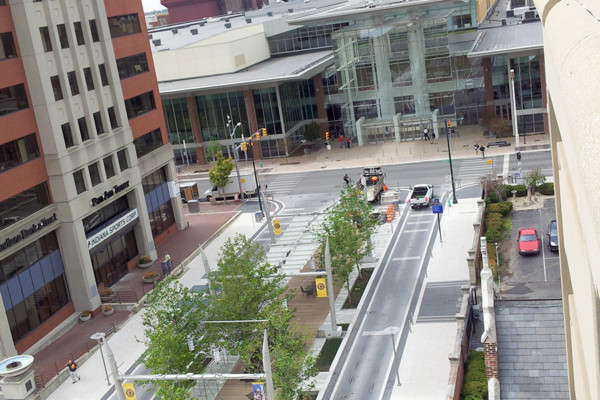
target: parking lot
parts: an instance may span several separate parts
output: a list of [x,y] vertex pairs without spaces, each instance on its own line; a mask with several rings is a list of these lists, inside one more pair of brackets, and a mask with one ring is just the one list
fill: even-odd
[[[551,220],[556,219],[554,198],[543,200],[543,207],[526,210],[515,210],[512,214],[510,265],[505,274],[501,286],[503,299],[557,299],[561,298],[559,259],[558,253],[552,252],[548,249],[548,238],[546,234]],[[540,243],[540,254],[528,256],[519,255],[517,239],[519,230],[524,228],[535,228],[538,232]]]

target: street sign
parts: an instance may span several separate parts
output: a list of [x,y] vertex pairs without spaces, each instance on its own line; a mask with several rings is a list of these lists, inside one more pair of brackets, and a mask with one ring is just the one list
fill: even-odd
[[434,214],[438,214],[443,213],[443,206],[440,202],[439,199],[435,199],[433,204],[432,207],[432,211]]
[[280,235],[282,234],[281,223],[280,225],[280,220],[273,220],[273,224],[274,232],[276,235]]
[[124,383],[122,384],[126,398],[126,400],[135,400],[137,399],[135,389],[135,387],[133,383]]

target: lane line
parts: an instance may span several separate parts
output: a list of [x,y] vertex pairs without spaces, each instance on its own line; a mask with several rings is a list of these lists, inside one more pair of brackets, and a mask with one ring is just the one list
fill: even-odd
[[411,230],[405,230],[404,233],[411,233],[422,232],[426,232],[430,230],[428,229],[415,229]]
[[422,257],[418,256],[408,256],[406,257],[395,257],[390,260],[394,261],[398,261],[413,260],[418,260]]

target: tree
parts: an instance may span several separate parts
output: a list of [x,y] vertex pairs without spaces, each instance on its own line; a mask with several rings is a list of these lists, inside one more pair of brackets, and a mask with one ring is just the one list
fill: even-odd
[[211,138],[211,139],[205,150],[206,154],[207,157],[211,158],[214,163],[216,160],[216,155],[219,153],[223,153],[224,146],[216,139],[215,138]]
[[234,161],[230,158],[225,159],[221,152],[216,154],[216,163],[210,168],[208,172],[209,178],[212,183],[217,186],[218,190],[224,198],[224,190],[229,182],[229,177],[234,167]]
[[[205,367],[204,363],[205,355],[210,349],[211,343],[204,340],[201,335],[202,327],[200,322],[206,320],[206,312],[207,308],[203,300],[203,293],[193,291],[183,286],[170,275],[166,280],[158,284],[157,288],[147,295],[148,306],[143,314],[142,321],[145,331],[145,344],[147,349],[142,356],[143,363],[154,374],[193,373],[199,374],[204,372]],[[155,381],[156,393],[160,398],[167,398],[190,399],[190,388],[194,386],[194,381]],[[194,350],[190,350],[188,341],[194,342]]]
[[526,176],[525,181],[528,191],[528,197],[530,201],[532,195],[535,193],[536,188],[545,182],[546,178],[544,174],[542,173],[540,167],[533,170]]
[[314,122],[312,122],[304,126],[304,131],[303,135],[305,140],[312,142],[320,138],[321,138],[322,134],[321,129],[318,123]]
[[283,152],[285,156],[286,163],[286,165],[288,161],[288,157],[291,147],[291,140],[288,138],[285,138],[277,140],[276,145],[277,148],[279,152]]
[[369,240],[375,228],[377,222],[373,215],[373,207],[364,197],[364,196],[357,188],[349,186],[342,190],[340,200],[329,212],[322,226],[315,233],[321,243],[320,250],[317,257],[322,264],[324,263],[325,240],[329,238],[332,269],[333,276],[338,282],[346,285],[349,289],[349,277],[354,267],[356,267],[360,276],[359,262],[371,251],[371,244]]

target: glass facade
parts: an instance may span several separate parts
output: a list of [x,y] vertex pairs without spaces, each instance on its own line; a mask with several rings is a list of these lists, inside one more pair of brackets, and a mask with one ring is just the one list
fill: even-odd
[[153,237],[157,236],[174,224],[175,220],[169,194],[168,185],[165,169],[164,167],[146,176],[142,180],[142,184],[145,196],[146,205],[149,212],[149,218]]
[[10,113],[18,111],[21,109],[28,108],[28,103],[24,85],[19,83],[18,85],[2,88],[0,88],[0,116]]
[[139,33],[141,32],[140,26],[137,14],[129,14],[125,15],[110,17],[107,18],[110,32],[112,38],[120,37],[122,36]]
[[[229,115],[234,124],[242,123],[235,131],[235,137],[241,137],[242,132],[246,138],[249,136],[248,120],[243,92],[234,92],[197,96],[196,101],[198,116],[202,133],[203,142],[208,142],[212,139],[221,140],[230,139],[234,127],[227,125]],[[263,126],[259,121],[259,127]],[[269,129],[269,133],[273,132]]]
[[45,182],[40,184],[0,202],[0,215],[1,221],[0,230],[36,212],[41,210],[50,204],[50,198],[47,185]]
[[51,232],[0,261],[0,289],[13,340],[17,342],[39,326],[63,307],[69,303],[69,293],[65,277],[63,263],[55,232]]
[[35,134],[31,134],[22,138],[0,145],[0,173],[23,164],[29,161],[40,157],[40,154],[36,139]]
[[297,124],[306,120],[314,119],[318,119],[318,112],[315,95],[314,83],[312,79],[285,83],[280,86],[280,95],[282,100],[283,114],[286,130],[290,130]]
[[340,24],[324,25],[312,27],[304,27],[269,37],[268,42],[271,55],[284,54],[288,53],[303,52],[308,50],[331,49],[332,45],[332,40],[331,36],[332,32],[344,26],[348,25],[346,22]]
[[140,158],[158,148],[162,146],[162,139],[160,129],[156,129],[134,140],[134,144],[136,151],[137,157]]
[[252,91],[258,127],[261,128],[266,128],[269,134],[281,134],[283,132],[277,100],[276,90],[273,86],[272,88],[256,89]]

